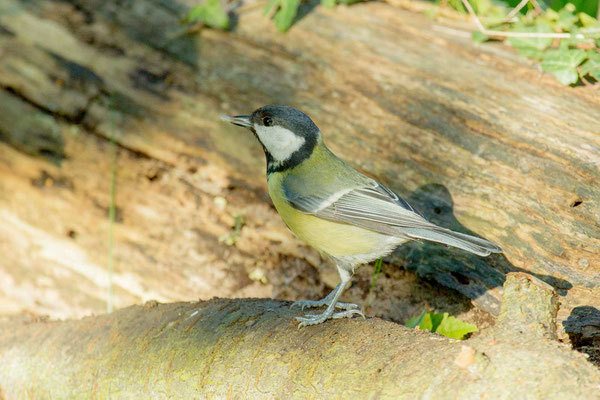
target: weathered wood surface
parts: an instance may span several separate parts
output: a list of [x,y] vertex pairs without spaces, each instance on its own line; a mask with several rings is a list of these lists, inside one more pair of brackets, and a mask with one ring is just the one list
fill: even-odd
[[[71,306],[77,316],[102,308],[106,280],[103,269],[107,254],[106,211],[109,203],[110,147],[106,139],[113,135],[123,150],[119,151],[116,291],[118,307],[147,298],[167,299],[261,294],[260,283],[248,282],[243,288],[218,286],[227,268],[254,269],[261,255],[271,255],[262,268],[273,272],[279,261],[289,273],[295,256],[319,266],[318,256],[292,239],[269,206],[265,190],[263,155],[253,137],[218,120],[219,114],[244,113],[267,103],[287,103],[305,110],[320,126],[330,147],[358,168],[375,176],[415,204],[429,219],[453,229],[475,233],[503,246],[505,254],[484,259],[435,245],[415,243],[400,248],[391,259],[414,272],[462,292],[483,309],[498,314],[505,272],[526,271],[553,285],[560,295],[559,327],[579,336],[584,326],[600,327],[600,185],[600,95],[592,88],[564,88],[502,45],[478,46],[460,31],[444,27],[425,17],[378,3],[309,11],[286,35],[279,35],[257,7],[241,14],[232,33],[205,29],[199,35],[187,35],[178,20],[192,2],[180,3],[165,0],[121,2],[96,0],[48,1],[2,0],[0,9],[0,105],[0,136],[7,144],[0,144],[0,272],[3,276],[2,308],[9,311],[24,307],[60,315],[57,304]],[[235,247],[228,247],[217,240],[228,233],[235,213],[245,211],[247,223]],[[213,200],[223,196],[229,202],[222,211]],[[25,157],[23,152],[47,157],[40,159]]]
[[294,318],[298,311],[289,310],[289,303],[271,300],[235,300],[217,299],[199,303],[151,304],[130,307],[111,314],[76,321],[56,322],[9,319],[0,320],[0,393],[9,398],[186,398],[295,398],[458,399],[492,398],[497,399],[599,399],[600,372],[580,354],[557,342],[555,324],[558,298],[550,286],[520,272],[507,277],[501,315],[495,327],[476,337],[462,342],[377,319],[339,320],[298,331]]

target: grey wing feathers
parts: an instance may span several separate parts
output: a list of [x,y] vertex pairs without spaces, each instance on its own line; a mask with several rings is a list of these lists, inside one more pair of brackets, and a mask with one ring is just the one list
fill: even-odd
[[378,186],[370,190],[380,193],[383,197],[384,195],[384,200],[388,200],[385,197],[386,196],[394,202],[403,207],[420,215],[409,203],[392,191],[379,183],[375,182]]
[[443,228],[429,222],[404,200],[391,191],[375,181],[371,181],[368,186],[344,190],[325,196],[311,195],[302,197],[291,192],[288,187],[285,191],[286,197],[292,206],[299,210],[325,219],[347,223],[393,236],[402,237],[410,239],[422,239],[437,242],[456,247],[479,255],[486,256],[493,252],[503,252],[500,248],[487,240],[456,232]]
[[435,228],[429,229],[414,229],[412,228],[404,229],[405,233],[412,238],[421,239],[440,243],[459,248],[481,256],[487,256],[493,253],[501,253],[502,249],[498,246],[484,239],[442,228],[434,225]]

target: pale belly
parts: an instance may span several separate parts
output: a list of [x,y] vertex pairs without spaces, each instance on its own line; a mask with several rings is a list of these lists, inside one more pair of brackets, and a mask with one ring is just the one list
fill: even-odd
[[275,196],[271,193],[272,200],[278,212],[290,230],[299,238],[322,253],[333,257],[341,261],[356,265],[366,263],[388,254],[398,245],[404,243],[406,239],[389,236],[348,224],[338,223],[322,219],[296,210],[292,207],[281,196]]

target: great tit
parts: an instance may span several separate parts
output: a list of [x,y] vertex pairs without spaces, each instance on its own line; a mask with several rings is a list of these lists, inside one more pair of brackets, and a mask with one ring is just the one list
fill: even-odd
[[223,120],[250,130],[260,142],[266,155],[268,188],[273,204],[289,229],[298,237],[324,255],[332,259],[342,280],[329,295],[320,301],[302,300],[291,304],[302,308],[328,306],[322,314],[308,314],[299,318],[299,327],[318,324],[332,318],[344,318],[359,315],[365,317],[358,305],[338,302],[343,291],[349,283],[356,267],[389,254],[395,247],[411,240],[422,239],[456,247],[481,256],[502,252],[501,248],[487,240],[443,228],[429,222],[402,198],[381,184],[350,167],[326,147],[319,129],[307,115],[292,107],[281,105],[268,105],[255,110],[251,115],[221,116]]

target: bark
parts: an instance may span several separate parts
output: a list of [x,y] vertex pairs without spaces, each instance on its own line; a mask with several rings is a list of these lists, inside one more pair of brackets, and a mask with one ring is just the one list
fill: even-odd
[[[106,258],[106,216],[110,170],[108,139],[112,137],[123,150],[119,154],[119,181],[116,284],[117,306],[151,298],[160,300],[238,292],[220,285],[214,267],[223,272],[233,264],[252,265],[265,254],[276,254],[275,260],[301,256],[318,265],[315,254],[302,248],[287,234],[272,209],[265,207],[264,160],[254,138],[218,120],[220,114],[246,113],[263,104],[284,103],[301,107],[317,122],[329,144],[338,154],[404,196],[434,222],[459,231],[477,234],[501,245],[506,253],[483,259],[437,245],[414,243],[400,248],[390,260],[460,292],[494,315],[499,314],[505,273],[525,270],[553,286],[560,295],[559,336],[591,340],[600,327],[600,233],[599,199],[600,99],[592,88],[564,88],[503,45],[475,45],[468,36],[419,15],[376,2],[351,7],[303,9],[299,22],[285,35],[277,34],[257,7],[241,13],[232,32],[206,30],[190,35],[178,21],[192,3],[163,0],[121,2],[94,0],[49,1],[2,0],[0,10],[0,109],[0,136],[6,143],[0,152],[0,211],[5,299],[9,311],[23,306],[60,315],[57,307],[68,304],[78,316],[103,307],[105,280],[101,266]],[[225,196],[234,211],[246,210],[248,222],[233,250],[217,240],[228,233],[232,217],[215,211],[214,196]],[[207,258],[211,267],[201,273],[195,271]],[[23,155],[43,155],[55,165]]]
[[130,307],[111,314],[63,322],[5,320],[0,325],[0,382],[4,398],[194,398],[374,398],[383,399],[416,398],[465,399],[486,397],[498,399],[527,398],[535,399],[598,398],[599,371],[586,361],[583,355],[568,349],[554,340],[556,329],[557,295],[547,285],[523,273],[513,273],[506,281],[502,312],[497,325],[478,337],[464,341],[458,341],[377,319],[338,320],[298,330],[294,318],[299,312],[288,309],[289,303],[273,300],[238,300],[216,299],[199,303],[149,304]]

